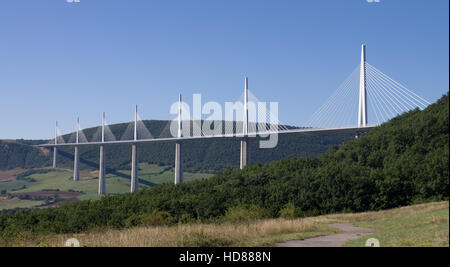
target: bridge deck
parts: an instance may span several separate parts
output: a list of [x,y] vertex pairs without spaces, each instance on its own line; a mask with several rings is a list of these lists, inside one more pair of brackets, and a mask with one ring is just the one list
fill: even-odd
[[241,133],[233,134],[227,134],[207,136],[192,136],[177,138],[179,137],[161,138],[146,139],[136,140],[125,140],[115,141],[95,142],[73,143],[51,144],[43,144],[37,146],[41,147],[51,147],[74,146],[99,145],[122,144],[152,143],[157,142],[168,142],[187,141],[192,140],[213,139],[232,138],[236,138],[240,139],[246,137],[252,138],[259,137],[267,137],[272,134],[285,135],[301,135],[324,134],[351,133],[364,132],[372,129],[378,126],[367,126],[365,127],[353,127],[331,128],[323,128],[297,129],[278,131],[272,131],[253,133],[249,133],[245,135]]

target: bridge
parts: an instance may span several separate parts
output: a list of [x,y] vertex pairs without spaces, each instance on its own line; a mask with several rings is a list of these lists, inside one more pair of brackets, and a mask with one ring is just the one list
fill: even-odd
[[[104,112],[101,127],[98,128],[95,140],[88,141],[80,127],[79,119],[77,119],[76,129],[72,139],[66,143],[59,133],[57,121],[55,129],[55,138],[51,143],[38,145],[42,147],[53,148],[53,168],[57,168],[58,147],[74,147],[74,169],[73,180],[77,182],[80,178],[78,148],[82,146],[91,145],[99,146],[99,180],[98,195],[105,195],[105,168],[104,145],[125,144],[131,145],[131,193],[139,190],[137,146],[142,143],[170,142],[175,144],[175,169],[174,180],[175,184],[183,183],[183,156],[182,143],[191,140],[196,140],[232,138],[240,140],[240,168],[243,169],[248,164],[248,154],[247,147],[249,138],[271,136],[325,134],[347,133],[362,134],[398,115],[416,108],[425,109],[430,103],[371,65],[366,60],[366,49],[363,43],[361,50],[361,62],[340,86],[310,118],[303,127],[288,127],[278,121],[274,123],[250,123],[249,118],[249,99],[248,78],[245,78],[243,100],[242,121],[236,121],[231,125],[225,126],[225,131],[218,134],[205,133],[201,129],[192,135],[182,130],[186,122],[182,120],[183,103],[180,95],[178,100],[176,133],[168,137],[154,138],[139,118],[137,106],[134,111],[134,122],[130,123],[124,135],[131,134],[130,138],[116,139],[107,125]],[[368,123],[370,114],[375,123],[371,125]],[[189,121],[188,125],[195,124],[195,122]]]

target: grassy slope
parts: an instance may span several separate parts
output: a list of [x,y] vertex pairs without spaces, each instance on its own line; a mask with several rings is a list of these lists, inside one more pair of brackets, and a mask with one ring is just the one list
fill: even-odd
[[285,219],[274,219],[258,220],[248,223],[198,224],[150,227],[138,227],[129,229],[100,231],[82,234],[77,234],[42,236],[33,239],[19,240],[13,245],[32,246],[62,246],[67,238],[76,237],[83,246],[269,246],[276,243],[332,234],[339,231],[327,225],[331,223],[352,223],[358,226],[371,227],[379,230],[375,233],[350,242],[344,246],[364,246],[365,241],[369,238],[374,237],[379,239],[382,246],[449,246],[449,201],[416,205],[376,212],[337,214],[289,220]]
[[356,226],[369,227],[377,230],[377,232],[369,236],[350,241],[344,246],[364,246],[366,240],[371,237],[376,238],[380,241],[380,246],[393,247],[404,246],[408,247],[415,246],[425,247],[434,246],[449,246],[449,209],[447,203],[446,207],[426,212],[397,217],[390,217],[364,222],[355,223]]

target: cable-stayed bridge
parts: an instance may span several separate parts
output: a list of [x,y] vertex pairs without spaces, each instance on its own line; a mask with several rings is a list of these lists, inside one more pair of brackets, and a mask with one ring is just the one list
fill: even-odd
[[[98,145],[100,150],[99,155],[99,195],[105,194],[105,169],[104,146],[116,144],[130,144],[132,148],[131,163],[131,192],[135,192],[139,189],[137,148],[138,144],[153,142],[175,142],[175,184],[183,183],[182,152],[182,143],[191,140],[234,138],[241,140],[240,153],[240,169],[244,168],[248,162],[248,154],[247,147],[249,138],[259,137],[264,138],[283,135],[331,134],[338,133],[353,133],[357,136],[398,115],[416,108],[425,109],[430,103],[368,63],[366,59],[365,45],[362,45],[361,62],[347,78],[302,127],[290,127],[285,125],[277,120],[273,120],[274,115],[267,111],[265,106],[255,105],[260,101],[248,90],[248,78],[245,78],[243,100],[235,103],[242,103],[242,121],[207,121],[186,119],[182,100],[180,94],[177,109],[177,120],[173,123],[169,123],[158,137],[153,136],[140,117],[136,106],[134,112],[134,121],[130,123],[120,139],[116,138],[108,126],[103,113],[101,126],[89,141],[84,134],[77,119],[76,130],[69,138],[67,142],[60,133],[56,122],[54,141],[39,146],[53,148],[53,168],[57,166],[58,147],[70,146],[74,148],[74,181],[78,181],[80,177],[78,147],[88,145]],[[217,131],[213,132],[209,131],[211,124],[204,127],[206,123],[212,123]],[[259,119],[251,121],[257,115]]]

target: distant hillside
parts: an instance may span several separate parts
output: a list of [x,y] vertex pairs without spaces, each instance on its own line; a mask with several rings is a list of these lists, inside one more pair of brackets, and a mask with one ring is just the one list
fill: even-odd
[[50,164],[50,158],[48,153],[49,151],[45,149],[41,149],[33,147],[15,140],[0,140],[0,170],[4,170],[16,168],[34,168],[38,167],[47,166]]
[[[278,146],[274,149],[258,149],[258,140],[252,138],[249,143],[249,159],[251,163],[263,163],[283,159],[283,158],[317,156],[323,153],[332,146],[341,145],[346,141],[355,137],[351,134],[341,134],[337,135],[297,136],[288,136],[280,137]],[[239,140],[223,139],[221,140],[209,140],[189,141],[185,143],[183,158],[184,162],[184,168],[189,171],[213,172],[227,168],[239,168]],[[43,140],[18,140],[14,142],[0,141],[0,170],[16,168],[26,168],[50,166],[52,153],[47,149],[43,150],[30,146],[48,142]],[[168,143],[160,143],[156,144],[139,144],[138,157],[140,162],[167,166],[174,164],[174,144]],[[107,169],[130,169],[131,153],[131,145],[110,145],[105,148],[105,157]],[[98,169],[98,146],[85,146],[80,148],[80,160],[82,169]],[[59,153],[58,166],[70,168],[73,166],[73,148],[60,148]],[[162,133],[169,122],[153,120],[143,122],[150,131],[157,137]],[[119,138],[125,133],[129,123],[110,125],[111,132]],[[99,128],[98,127],[83,130],[88,140],[92,140]],[[67,143],[74,133],[63,136]]]
[[278,162],[251,165],[242,170],[225,170],[206,180],[188,182],[180,185],[164,184],[132,194],[125,194],[117,196],[106,196],[97,201],[81,201],[54,208],[22,211],[6,216],[0,216],[0,232],[4,236],[13,235],[21,231],[29,231],[33,233],[70,233],[102,228],[124,228],[133,226],[192,222],[193,220],[210,221],[225,219],[241,219],[284,216],[293,217],[349,211],[361,211],[385,209],[416,203],[449,199],[449,101],[448,94],[423,111],[415,110],[397,117],[357,139],[350,141],[338,148],[334,148],[318,158],[282,160]]

